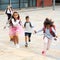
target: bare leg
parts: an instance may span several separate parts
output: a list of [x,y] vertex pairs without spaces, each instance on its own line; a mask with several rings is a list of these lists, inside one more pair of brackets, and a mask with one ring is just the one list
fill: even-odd
[[42,52],[43,55],[46,55],[46,52],[47,50],[46,51],[48,43],[48,38],[44,38],[44,50]]
[[28,37],[29,42],[31,42],[30,37]]
[[16,46],[16,48],[19,48],[20,47],[19,44],[18,36],[16,34],[14,37],[14,43]]
[[25,47],[28,47],[27,41],[28,37],[26,35],[25,37]]
[[13,36],[14,40],[14,44],[16,45],[17,44],[16,40],[16,36]]
[[10,35],[10,41],[13,41],[14,40],[12,35],[11,37]]
[[51,44],[51,40],[49,38],[47,46],[47,50],[49,50]]
[[25,36],[25,41],[27,44],[27,36]]
[[19,44],[19,40],[17,34],[16,37],[16,43]]
[[28,41],[31,42],[31,38],[30,40],[31,36],[31,33],[29,33],[28,37]]

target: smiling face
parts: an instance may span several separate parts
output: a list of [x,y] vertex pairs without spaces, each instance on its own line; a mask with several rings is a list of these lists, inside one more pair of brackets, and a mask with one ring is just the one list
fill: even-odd
[[48,25],[47,23],[46,28],[49,29],[50,27],[49,23]]
[[14,19],[18,19],[18,13],[14,13],[13,15]]

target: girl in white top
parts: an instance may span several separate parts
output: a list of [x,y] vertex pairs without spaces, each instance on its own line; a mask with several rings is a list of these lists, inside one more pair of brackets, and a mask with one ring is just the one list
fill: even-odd
[[16,12],[13,13],[13,18],[11,18],[9,22],[10,26],[10,30],[9,28],[10,32],[9,33],[10,37],[10,41],[14,42],[14,43],[18,49],[19,47],[19,41],[18,34],[22,35],[23,30],[20,18],[18,13]]
[[55,30],[53,26],[51,26],[51,22],[52,23],[49,19],[44,21],[44,26],[41,30],[37,31],[37,33],[43,31],[44,33],[44,39],[43,37],[44,41],[44,50],[42,52],[43,55],[46,55],[46,52],[49,48],[51,44],[52,39],[53,37],[57,37],[56,31]]
[[13,10],[11,6],[9,5],[5,11],[5,13],[8,17],[8,21],[10,19],[13,14]]
[[9,28],[9,26],[8,22],[11,18],[12,18],[13,12],[13,10],[11,6],[9,4],[6,10],[5,11],[6,16],[7,14],[8,19],[8,21],[7,21],[5,27],[4,25],[4,29],[8,26]]

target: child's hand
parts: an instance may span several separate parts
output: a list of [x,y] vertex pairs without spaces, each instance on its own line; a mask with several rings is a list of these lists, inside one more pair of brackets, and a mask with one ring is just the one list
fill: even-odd
[[57,40],[57,36],[53,38],[55,39],[54,40],[56,41]]
[[4,29],[6,29],[6,26],[4,26]]
[[55,36],[54,40],[56,41],[57,39]]
[[37,33],[36,29],[35,31],[34,29],[34,33]]
[[58,38],[58,36],[55,37]]

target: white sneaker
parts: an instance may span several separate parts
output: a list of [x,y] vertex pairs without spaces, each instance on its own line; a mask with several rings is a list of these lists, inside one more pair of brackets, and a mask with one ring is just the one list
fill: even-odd
[[11,47],[14,46],[14,42],[10,41],[10,45]]
[[16,44],[16,48],[20,48],[19,44]]

